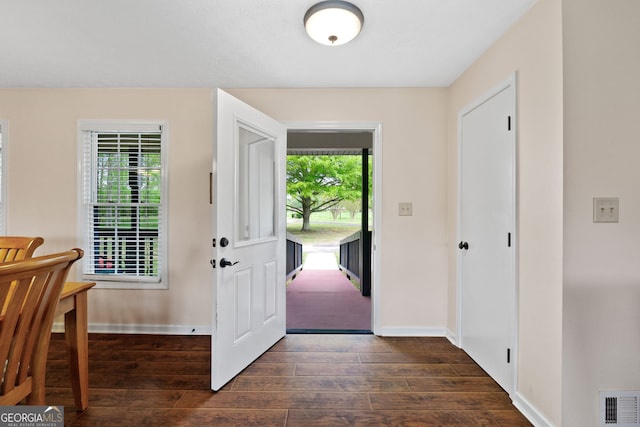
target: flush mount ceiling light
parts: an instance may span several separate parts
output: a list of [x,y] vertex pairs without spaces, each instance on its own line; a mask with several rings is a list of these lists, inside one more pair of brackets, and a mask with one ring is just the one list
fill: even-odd
[[359,33],[362,27],[364,21],[364,17],[360,9],[349,2],[336,0],[328,0],[316,4],[307,11],[304,17],[304,23],[306,31],[311,38],[317,42],[326,45],[335,46],[344,44],[354,39]]

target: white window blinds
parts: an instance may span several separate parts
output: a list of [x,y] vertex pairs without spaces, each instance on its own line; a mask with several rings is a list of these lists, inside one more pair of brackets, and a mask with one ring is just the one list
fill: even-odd
[[162,127],[155,125],[134,126],[125,124],[119,131],[115,125],[92,130],[85,128],[81,130],[83,151],[82,166],[82,188],[84,227],[83,233],[86,240],[84,272],[85,277],[93,280],[129,282],[161,282],[166,261],[165,256],[165,214],[166,195],[164,178],[165,168]]

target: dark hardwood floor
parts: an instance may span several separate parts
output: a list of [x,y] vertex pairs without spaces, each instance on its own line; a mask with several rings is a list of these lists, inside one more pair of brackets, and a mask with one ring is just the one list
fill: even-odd
[[90,407],[82,414],[74,410],[63,336],[55,333],[50,347],[47,377],[47,404],[65,406],[65,426],[328,426],[527,426],[531,425],[512,405],[506,393],[463,352],[443,338],[387,338],[370,335],[288,335],[217,393],[210,392],[210,336],[178,336],[90,334]]

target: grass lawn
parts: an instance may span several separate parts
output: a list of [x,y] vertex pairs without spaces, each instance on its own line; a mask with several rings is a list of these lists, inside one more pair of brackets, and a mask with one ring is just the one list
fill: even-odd
[[342,239],[360,230],[360,225],[353,225],[334,223],[325,223],[317,224],[311,223],[311,230],[307,231],[301,231],[302,221],[287,222],[287,232],[300,239],[303,245],[313,244],[322,245],[338,245]]
[[[334,220],[332,213],[328,211],[323,212],[318,212],[311,214],[311,224],[322,222],[328,222],[346,224],[352,224],[359,225],[361,222],[361,214],[357,211],[352,219],[350,212],[340,212]],[[296,220],[293,218],[291,218],[291,212],[288,212],[288,220]]]
[[311,230],[307,231],[301,231],[302,223],[302,219],[287,217],[287,231],[302,241],[303,244],[330,245],[338,245],[340,240],[360,230],[360,214],[358,213],[353,219],[349,213],[342,213],[339,217],[334,220],[331,212],[320,212],[311,214],[310,223]]

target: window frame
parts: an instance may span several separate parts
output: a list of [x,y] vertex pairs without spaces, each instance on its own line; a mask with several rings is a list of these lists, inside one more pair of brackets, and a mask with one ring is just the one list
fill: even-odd
[[[78,192],[78,238],[80,246],[87,253],[82,261],[80,275],[82,280],[96,282],[96,288],[127,289],[143,289],[148,290],[169,288],[168,272],[168,205],[169,201],[168,188],[168,152],[169,130],[165,121],[161,120],[148,121],[144,120],[78,120]],[[158,254],[160,267],[159,276],[134,276],[122,274],[110,274],[90,273],[94,259],[93,243],[88,232],[90,227],[89,208],[85,202],[85,179],[91,176],[86,169],[91,166],[85,164],[86,137],[88,132],[121,133],[142,133],[159,131],[161,135],[160,144],[161,174],[160,172],[161,199],[159,207],[159,215],[162,224],[158,226],[159,247]]]

